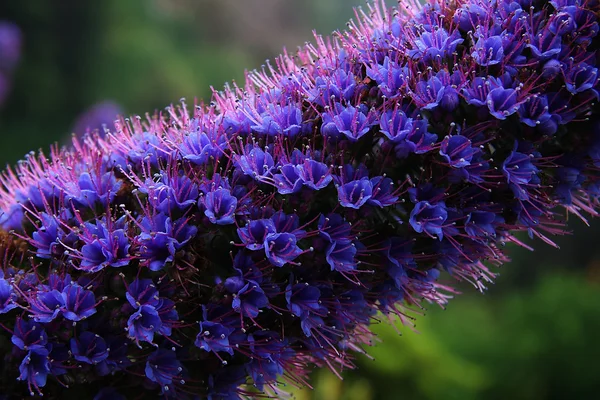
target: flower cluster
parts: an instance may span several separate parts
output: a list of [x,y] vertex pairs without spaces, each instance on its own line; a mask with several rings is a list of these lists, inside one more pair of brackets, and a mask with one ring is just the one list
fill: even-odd
[[71,390],[96,399],[134,398],[142,390],[166,399],[235,399],[262,394],[283,397],[285,382],[303,386],[313,365],[338,370],[353,367],[352,357],[372,341],[369,324],[382,316],[398,317],[408,326],[427,302],[443,306],[455,291],[438,281],[440,274],[471,282],[480,291],[495,275],[491,269],[509,260],[501,247],[510,242],[527,246],[514,236],[521,231],[553,245],[552,236],[565,233],[565,214],[597,214],[600,192],[600,121],[598,117],[598,18],[600,7],[598,0],[432,0],[423,7],[407,0],[391,11],[376,3],[332,39],[319,38],[293,56],[285,54],[262,71],[249,73],[245,87],[229,85],[206,105],[170,107],[164,115],[119,120],[111,133],[75,139],[72,147],[28,157],[15,168],[4,171],[0,193],[2,274],[0,278],[0,317],[4,358],[0,386],[17,399],[28,393],[57,396]]

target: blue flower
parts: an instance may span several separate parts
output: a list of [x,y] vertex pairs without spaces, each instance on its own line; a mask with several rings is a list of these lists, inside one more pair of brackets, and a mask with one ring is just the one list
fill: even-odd
[[421,80],[417,82],[412,97],[415,102],[424,110],[428,110],[436,108],[442,100],[445,92],[445,85],[436,75],[426,80]]
[[258,148],[253,148],[246,154],[238,157],[237,162],[239,165],[241,170],[245,174],[257,180],[261,180],[270,175],[271,171],[274,167],[274,162],[271,154]]
[[333,111],[323,113],[323,123],[321,127],[321,131],[323,135],[338,138],[343,134],[348,139],[353,142],[358,140],[369,132],[373,123],[372,119],[368,116],[362,108],[356,108],[350,105],[345,107],[337,102]]
[[48,337],[45,330],[41,324],[33,321],[27,321],[19,317],[16,321],[11,339],[12,343],[17,347],[22,350],[34,352],[38,352],[43,355],[46,350],[45,347],[48,342]]
[[235,221],[235,212],[237,207],[238,201],[236,197],[232,196],[228,189],[217,189],[219,190],[209,192],[204,197],[203,204],[205,208],[204,214],[206,215],[213,224],[222,225],[233,224]]
[[158,312],[155,307],[148,305],[142,305],[130,316],[127,322],[128,335],[138,343],[142,341],[145,341],[153,344],[154,334],[159,332],[162,326],[162,322]]
[[263,290],[256,281],[248,281],[237,293],[232,302],[232,308],[243,316],[251,318],[256,318],[261,310],[269,305],[268,300]]
[[85,224],[92,234],[92,240],[86,244],[81,249],[82,259],[79,268],[89,272],[96,272],[108,266],[117,268],[129,265],[130,259],[128,252],[131,246],[124,229],[109,230],[103,221],[97,220],[95,224]]
[[62,292],[62,295],[64,303],[63,316],[67,319],[76,322],[87,318],[96,313],[96,304],[94,292],[85,289],[76,283],[74,283],[65,287]]
[[270,104],[267,109],[260,116],[260,123],[251,126],[252,130],[260,134],[271,136],[279,135],[280,134],[291,137],[295,136],[301,132],[303,123],[301,109],[293,105],[287,105],[283,106]]
[[[544,127],[551,118],[548,105],[547,97],[543,95],[539,96],[535,95],[526,99],[519,108],[518,112],[521,122],[531,127]],[[555,133],[550,129],[546,129],[547,134]],[[554,123],[554,132],[557,126]]]
[[0,314],[4,314],[17,307],[17,304],[15,303],[16,295],[13,288],[11,284],[2,277],[0,277]]
[[288,263],[292,262],[296,257],[302,253],[302,251],[297,245],[297,239],[295,235],[290,233],[271,233],[266,236],[264,244],[265,253],[267,258],[274,266],[281,267]]
[[181,373],[183,369],[181,363],[178,359],[174,351],[160,348],[153,352],[148,358],[145,368],[145,375],[150,381],[155,382],[162,387],[171,384]]
[[408,55],[412,57],[420,58],[421,61],[425,63],[430,62],[438,62],[450,56],[456,49],[456,47],[464,41],[456,32],[449,34],[444,28],[438,28],[423,32],[418,38],[414,40],[415,49],[409,50]]
[[217,322],[207,321],[202,321],[198,324],[200,330],[196,338],[195,343],[196,346],[208,352],[225,352],[231,355],[234,355],[233,348],[229,341],[229,336],[233,333],[234,329]]
[[330,169],[326,164],[310,159],[306,159],[303,163],[298,166],[299,174],[302,181],[305,185],[314,190],[320,190],[326,187],[333,179]]
[[45,349],[34,351],[29,351],[20,364],[19,369],[20,374],[18,378],[19,380],[28,382],[30,393],[34,394],[32,387],[36,389],[40,393],[39,388],[44,387],[47,381],[47,377],[50,372],[50,362],[48,357],[49,351]]
[[37,322],[48,323],[55,319],[65,308],[65,301],[61,292],[55,289],[47,292],[45,291],[39,291],[36,296],[30,299],[29,302],[34,320]]
[[519,107],[519,103],[517,101],[517,92],[513,89],[505,89],[500,87],[491,90],[487,96],[487,105],[491,115],[502,121],[517,111]]
[[73,357],[78,361],[89,364],[97,364],[108,358],[109,353],[109,349],[104,339],[98,335],[88,331],[85,331],[76,338],[72,338],[70,341],[70,347]]
[[303,319],[307,318],[312,313],[327,313],[327,308],[321,305],[319,300],[321,295],[320,291],[317,287],[307,284],[298,283],[293,285],[289,284],[286,288],[285,296],[288,308],[292,314]]
[[409,118],[402,110],[389,110],[382,114],[379,122],[380,126],[380,131],[390,140],[395,143],[405,140],[408,135],[413,131],[413,118]]
[[578,64],[568,69],[565,78],[565,86],[568,91],[573,94],[581,93],[594,87],[598,82],[598,69],[591,66],[585,63],[578,63]]
[[404,86],[409,75],[409,69],[405,66],[399,66],[387,56],[384,59],[383,64],[377,64],[372,68],[367,68],[367,76],[376,81],[383,95],[390,99],[394,99],[400,95],[400,88]]
[[150,279],[137,279],[127,286],[126,298],[131,306],[136,309],[143,305],[147,305],[153,307],[157,305],[159,301],[159,294],[157,288]]
[[271,219],[261,219],[257,220],[250,220],[246,226],[238,229],[237,230],[238,235],[242,242],[248,250],[259,250],[263,248],[267,236],[276,233],[275,225]]
[[373,195],[373,186],[371,182],[368,178],[361,178],[363,179],[356,180],[343,184],[337,186],[338,196],[340,203],[343,207],[358,209],[364,205]]
[[452,168],[462,168],[468,166],[471,162],[475,153],[475,149],[472,148],[470,140],[464,136],[458,135],[451,136],[446,136],[442,142],[440,148],[440,154],[448,163]]
[[180,249],[196,235],[198,227],[188,224],[185,219],[180,219],[173,222],[170,217],[158,212],[153,218],[145,217],[142,219],[141,224],[144,230],[138,237],[140,244],[140,252],[142,257],[148,261],[149,270],[156,271],[163,269],[166,263],[173,261],[176,252]]
[[441,241],[443,238],[443,226],[448,216],[447,210],[442,203],[432,204],[426,201],[421,201],[416,204],[410,214],[409,223],[418,234],[424,232],[431,236],[436,237]]
[[280,194],[290,194],[298,192],[301,188],[303,184],[303,180],[300,176],[300,168],[293,164],[286,164],[278,168],[280,173],[273,175],[274,184]]
[[393,186],[394,184],[391,179],[386,177],[379,176],[369,179],[372,187],[372,195],[370,199],[369,197],[368,204],[373,204],[381,208],[390,206],[396,203],[399,198],[394,192]]
[[[205,165],[212,159],[218,159],[224,152],[226,145],[226,136],[224,135],[213,133],[209,135],[208,133],[195,130],[191,130],[185,137],[181,145],[180,150],[184,159],[187,160],[196,165]],[[199,125],[197,128],[201,128]]]
[[338,102],[344,100],[349,100],[354,96],[356,85],[355,77],[352,73],[340,69],[335,71],[330,75],[318,76],[315,81],[315,87],[309,91],[309,101],[322,106],[329,104],[332,100]]
[[504,50],[502,40],[500,36],[491,36],[486,38],[480,37],[473,48],[472,56],[476,63],[482,66],[489,66],[498,64],[504,59]]
[[535,178],[538,171],[536,167],[533,164],[530,156],[516,151],[514,151],[503,161],[502,171],[515,195],[518,199],[525,200],[529,198],[527,191],[527,185]]
[[356,246],[353,242],[344,240],[336,240],[329,244],[325,254],[327,263],[330,265],[331,269],[342,273],[355,270],[357,265],[355,258],[357,251]]

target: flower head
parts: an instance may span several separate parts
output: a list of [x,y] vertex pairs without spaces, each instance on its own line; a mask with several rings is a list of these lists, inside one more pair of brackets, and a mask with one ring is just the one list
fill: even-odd
[[[292,57],[286,54],[260,72],[249,72],[246,84],[225,86],[208,105],[189,108],[183,103],[145,121],[119,118],[108,134],[74,139],[74,148],[33,156],[2,173],[0,187],[0,322],[13,346],[3,361],[33,393],[42,390],[57,398],[67,391],[56,377],[68,373],[71,388],[89,385],[97,399],[159,395],[175,399],[197,396],[212,399],[281,394],[280,381],[305,382],[312,365],[351,367],[350,357],[373,340],[369,327],[376,313],[395,314],[408,324],[423,302],[444,305],[454,292],[444,280],[467,280],[482,292],[495,276],[493,268],[508,260],[502,243],[519,242],[513,233],[523,231],[553,246],[552,236],[566,233],[567,215],[596,215],[600,206],[600,124],[598,114],[598,0],[513,1],[431,0],[423,6],[402,2],[391,11],[376,3],[334,41],[318,37]],[[0,376],[0,387],[14,387],[8,376]],[[112,373],[114,387],[98,390]]]

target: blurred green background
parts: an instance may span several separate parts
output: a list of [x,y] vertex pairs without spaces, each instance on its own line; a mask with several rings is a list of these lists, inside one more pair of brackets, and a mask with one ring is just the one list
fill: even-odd
[[[189,101],[210,98],[210,85],[218,89],[226,81],[243,79],[245,69],[258,68],[266,58],[274,58],[284,45],[290,50],[312,38],[312,28],[325,34],[344,26],[358,0],[148,0],[60,1],[0,1],[0,20],[12,21],[21,26],[23,37],[21,62],[13,73],[12,90],[0,112],[0,164],[13,164],[27,152],[68,140],[78,116],[98,102],[113,101],[127,114],[152,112],[184,97]],[[515,247],[508,250],[514,261],[501,269],[497,282],[485,295],[477,294],[471,286],[457,285],[465,293],[452,301],[446,310],[432,309],[416,321],[419,334],[399,325],[399,332],[383,323],[373,328],[384,342],[368,350],[376,360],[358,357],[356,370],[344,372],[343,382],[327,371],[316,371],[313,376],[314,389],[294,390],[295,397],[300,400],[441,399],[597,399],[600,387],[600,317],[597,306],[600,302],[600,221],[592,221],[592,229],[577,221],[571,221],[577,236],[561,238],[559,251],[537,242],[533,253]]]

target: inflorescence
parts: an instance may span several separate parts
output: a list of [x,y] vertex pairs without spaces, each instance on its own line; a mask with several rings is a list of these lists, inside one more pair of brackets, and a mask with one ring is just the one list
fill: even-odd
[[303,47],[248,75],[245,86],[233,84],[214,94],[211,103],[188,110],[184,101],[159,115],[118,120],[109,134],[74,138],[72,147],[31,155],[1,176],[0,348],[4,356],[0,385],[8,399],[30,395],[63,398],[70,393],[98,400],[161,396],[166,399],[238,399],[262,394],[283,397],[286,383],[301,386],[314,366],[338,371],[353,367],[352,356],[374,340],[368,326],[377,319],[398,317],[408,326],[428,302],[444,306],[455,290],[437,281],[441,273],[483,289],[495,276],[493,268],[508,260],[502,247],[510,242],[528,246],[514,236],[520,231],[554,246],[553,236],[565,233],[566,215],[597,215],[600,192],[600,121],[598,117],[598,18],[600,7],[598,0],[433,0],[421,7],[416,1],[401,1],[395,10],[374,3],[342,32]]

